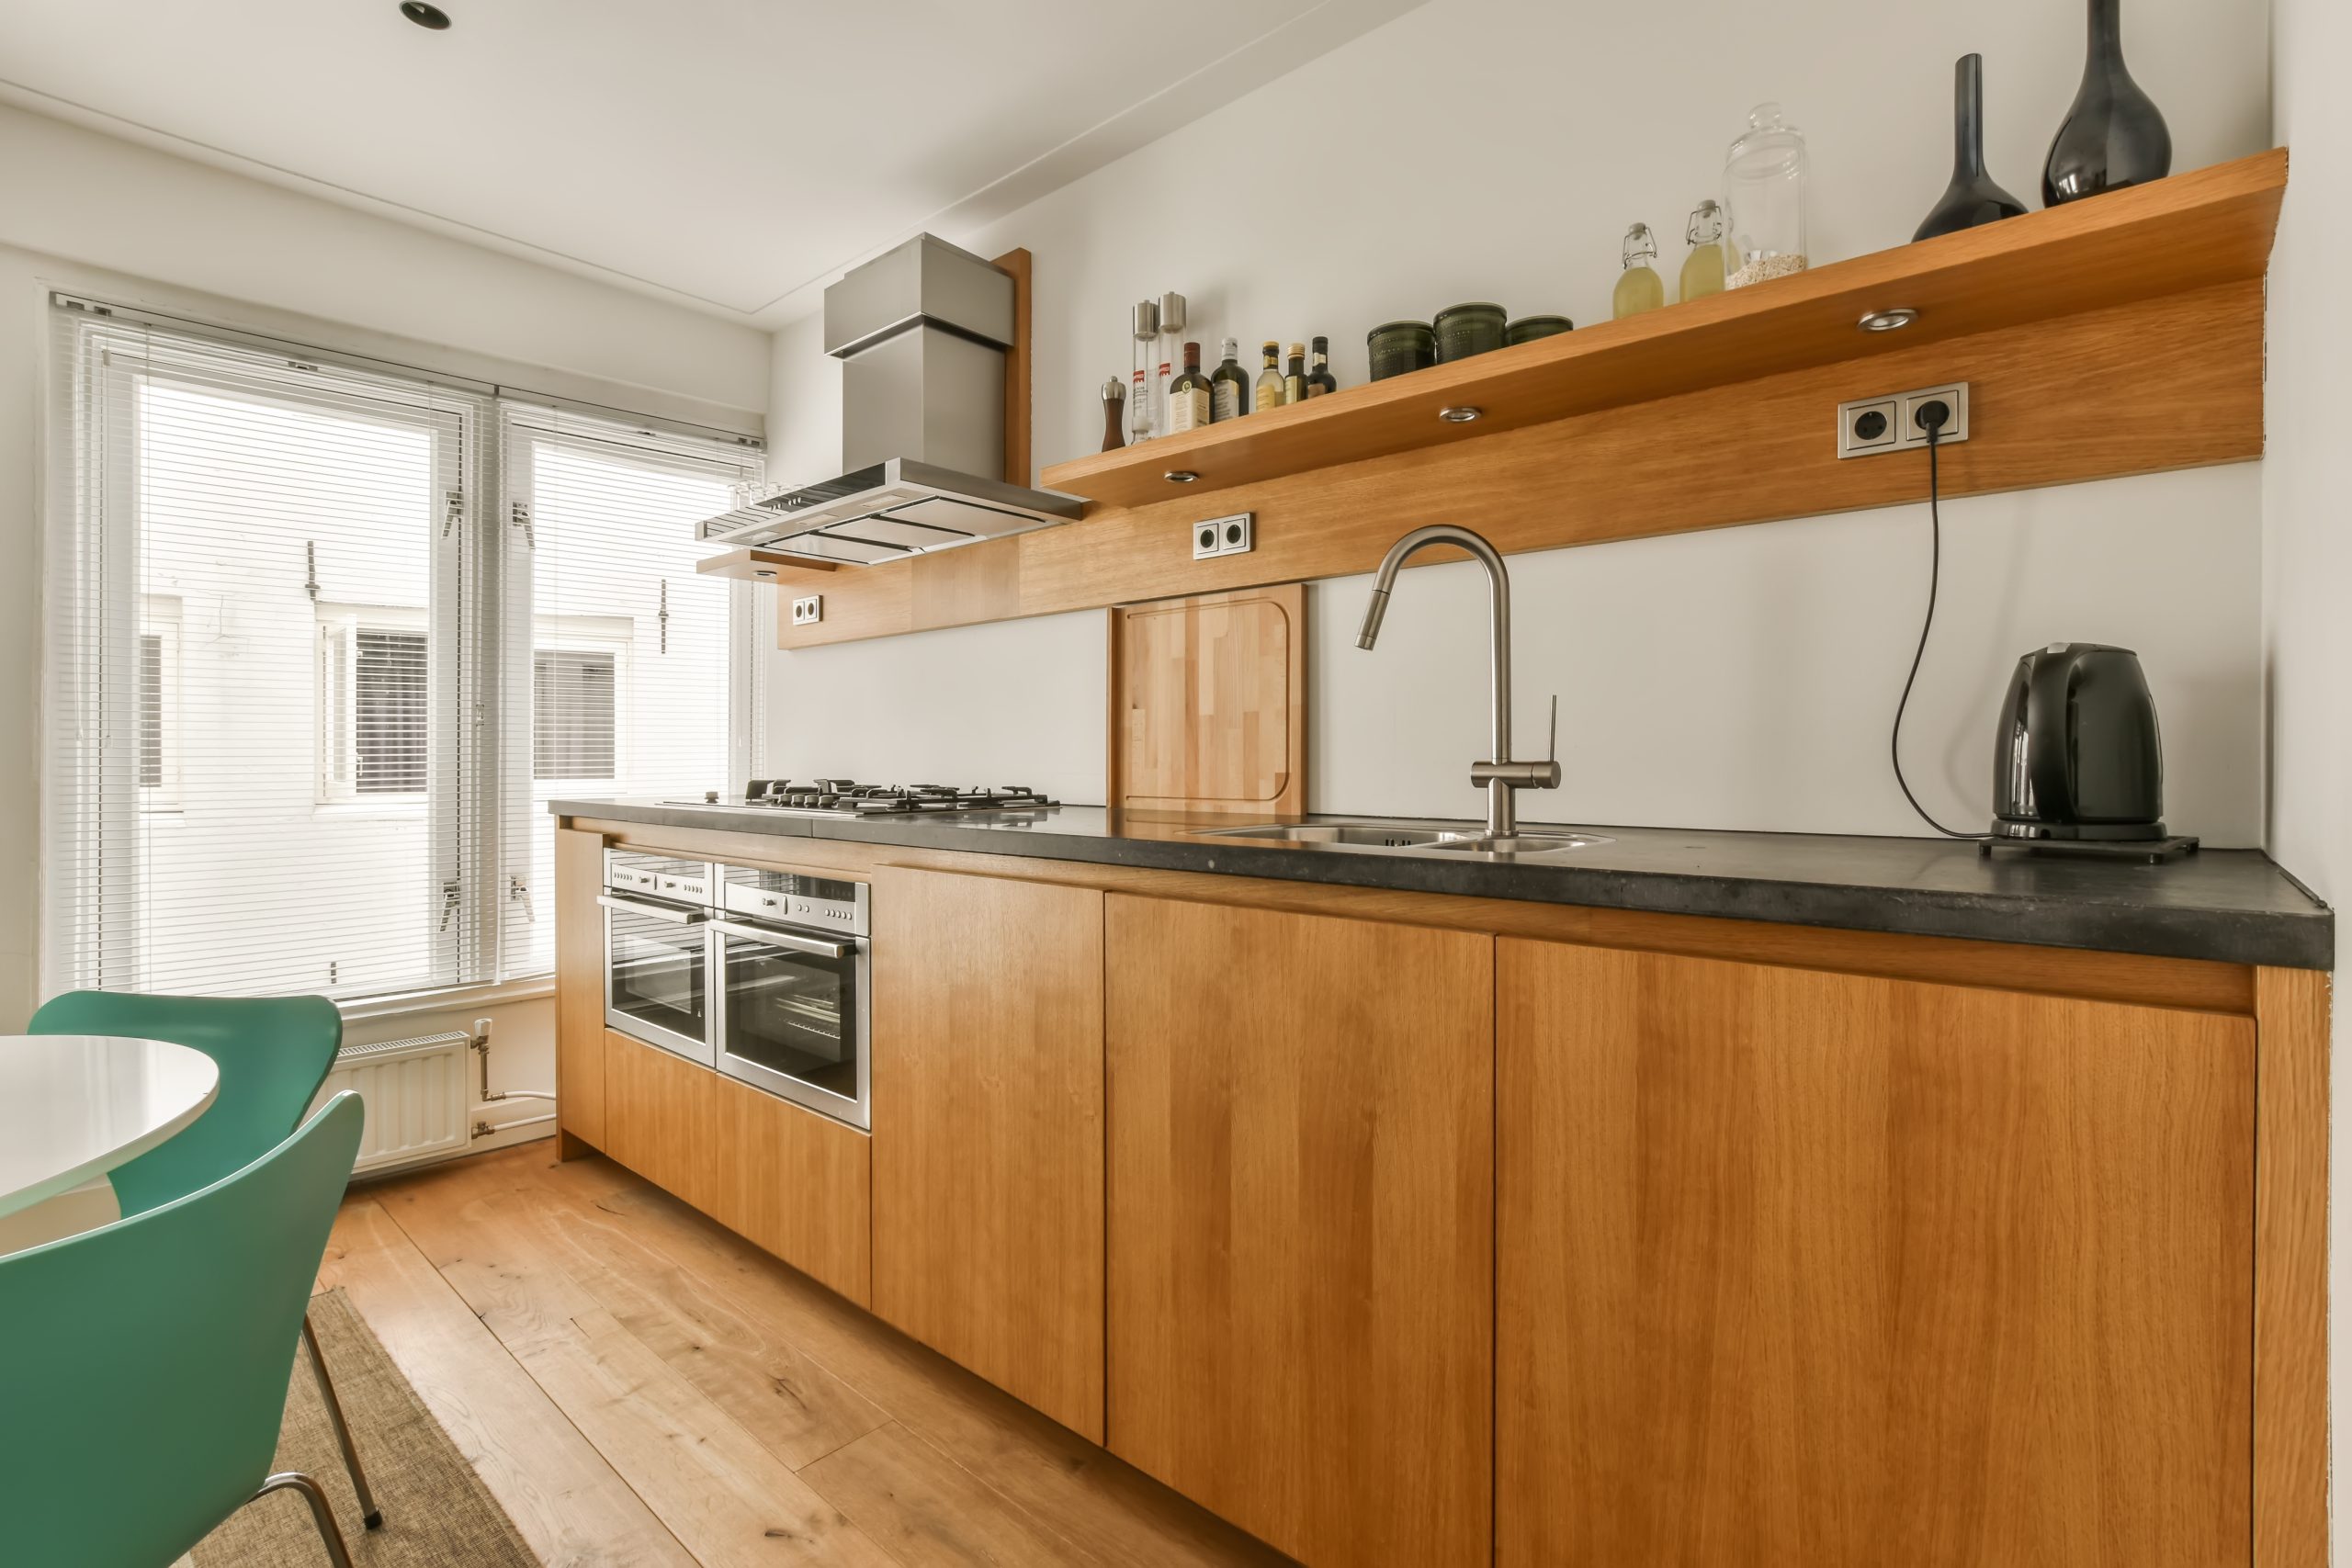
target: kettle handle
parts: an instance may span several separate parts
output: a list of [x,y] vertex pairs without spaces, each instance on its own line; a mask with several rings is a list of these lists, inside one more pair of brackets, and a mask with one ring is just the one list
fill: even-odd
[[2075,816],[2066,744],[2067,715],[2077,656],[2070,650],[2063,655],[2045,655],[2037,661],[2030,679],[2027,709],[2028,765],[2035,797],[2035,815],[2045,820],[2070,820]]

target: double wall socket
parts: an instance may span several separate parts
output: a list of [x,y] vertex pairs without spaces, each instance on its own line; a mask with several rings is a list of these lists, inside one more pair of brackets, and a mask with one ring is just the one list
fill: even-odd
[[1196,559],[1250,552],[1253,547],[1253,513],[1242,513],[1195,524],[1193,530],[1193,557]]
[[1951,413],[1937,437],[1937,446],[1947,446],[1969,439],[1969,384],[1951,383],[1842,403],[1838,412],[1838,457],[1842,459],[1884,453],[1924,449],[1928,444],[1928,432],[1918,422],[1919,410],[1939,400],[1948,405]]
[[793,599],[790,609],[790,623],[796,626],[820,623],[822,616],[822,595],[812,595]]

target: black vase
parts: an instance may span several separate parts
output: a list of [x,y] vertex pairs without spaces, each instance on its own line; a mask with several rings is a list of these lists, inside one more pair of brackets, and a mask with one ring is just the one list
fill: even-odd
[[2084,77],[2071,108],[2054,138],[2043,173],[2044,205],[2051,206],[2161,178],[2169,173],[2172,152],[2169,130],[2154,104],[2131,76],[2122,57],[2119,16],[2120,0],[2088,0],[2088,53]]
[[1982,55],[1970,53],[1956,61],[1954,83],[1954,164],[1951,183],[1941,198],[1914,233],[1916,242],[2020,215],[2027,209],[1989,176],[1984,163]]

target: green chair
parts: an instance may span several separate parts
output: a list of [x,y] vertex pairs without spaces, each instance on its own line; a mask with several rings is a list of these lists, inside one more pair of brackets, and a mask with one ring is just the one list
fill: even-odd
[[[343,1034],[340,1010],[325,998],[218,998],[78,991],[61,994],[39,1009],[28,1027],[29,1033],[111,1035],[162,1040],[200,1050],[214,1060],[220,1077],[214,1102],[189,1127],[114,1170],[109,1178],[124,1217],[138,1215],[192,1193],[243,1168],[278,1144],[299,1124],[334,1063]],[[368,1529],[382,1523],[307,1314],[300,1331]]]
[[0,1259],[0,1562],[53,1568],[164,1568],[247,1502],[275,1490],[297,1489],[305,1496],[334,1568],[352,1562],[322,1488],[304,1472],[270,1473],[292,1368],[295,1338],[358,1146],[363,1116],[357,1096],[340,1093],[296,1134],[227,1179],[130,1219]]

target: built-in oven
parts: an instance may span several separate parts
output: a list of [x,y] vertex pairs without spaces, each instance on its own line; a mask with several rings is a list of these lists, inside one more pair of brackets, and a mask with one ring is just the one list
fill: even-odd
[[616,849],[606,851],[604,893],[597,899],[605,913],[605,1018],[609,1028],[707,1066],[714,1065],[714,998],[710,935],[716,881],[709,863]]
[[716,1066],[729,1076],[863,1129],[871,1126],[870,953],[867,886],[860,883],[738,866],[719,866],[719,913],[710,923],[717,979]]

